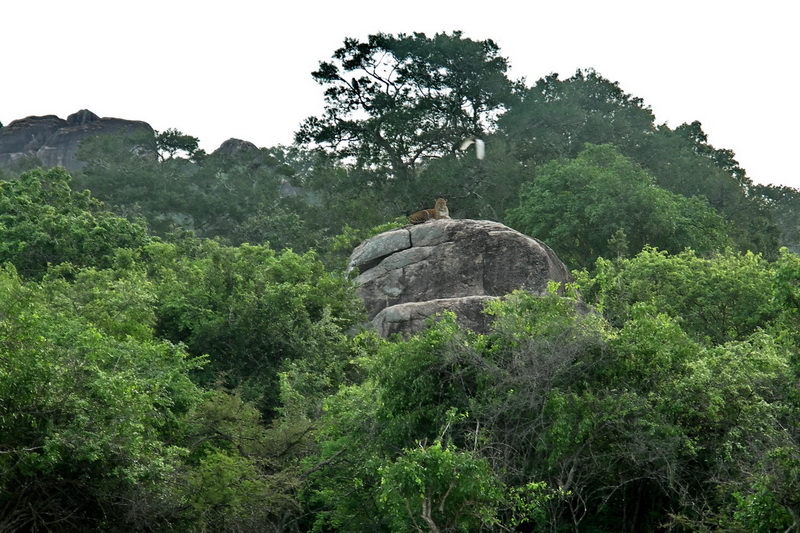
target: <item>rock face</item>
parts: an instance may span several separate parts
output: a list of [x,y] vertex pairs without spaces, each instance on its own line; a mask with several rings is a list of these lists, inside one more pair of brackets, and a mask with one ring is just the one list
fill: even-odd
[[89,137],[101,134],[115,134],[119,133],[130,134],[141,132],[154,135],[154,131],[150,125],[145,122],[113,118],[101,118],[86,109],[71,115],[65,120],[54,115],[34,116],[14,121],[0,129],[0,167],[13,168],[16,162],[25,157],[37,157],[45,167],[62,166],[71,172],[82,167],[83,163],[77,160],[75,156],[79,143]]
[[422,224],[389,231],[371,238],[360,245],[351,254],[349,270],[358,272],[356,283],[373,325],[382,336],[419,331],[428,317],[445,310],[453,310],[462,324],[477,331],[486,331],[490,318],[481,312],[488,299],[501,297],[519,288],[540,295],[545,292],[549,281],[571,282],[569,271],[550,248],[540,241],[526,236],[499,223],[487,221],[439,219]]

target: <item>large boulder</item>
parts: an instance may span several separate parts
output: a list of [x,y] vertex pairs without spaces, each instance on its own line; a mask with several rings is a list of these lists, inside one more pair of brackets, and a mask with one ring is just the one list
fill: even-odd
[[17,162],[26,157],[37,157],[45,167],[62,166],[71,171],[80,169],[84,164],[75,157],[79,143],[89,137],[104,134],[123,134],[130,135],[138,133],[154,135],[154,131],[150,125],[145,122],[113,118],[101,118],[86,109],[71,115],[65,120],[54,115],[34,116],[14,121],[0,129],[0,167],[13,168]]
[[569,271],[550,248],[543,243],[496,222],[477,220],[440,219],[383,233],[369,239],[357,247],[350,256],[349,271],[357,272],[356,283],[373,325],[381,335],[388,336],[394,333],[413,333],[422,328],[427,318],[447,309],[453,311],[464,326],[479,331],[486,331],[490,319],[481,312],[489,299],[501,297],[517,289],[526,290],[538,295],[544,294],[550,281],[565,283],[571,281]]

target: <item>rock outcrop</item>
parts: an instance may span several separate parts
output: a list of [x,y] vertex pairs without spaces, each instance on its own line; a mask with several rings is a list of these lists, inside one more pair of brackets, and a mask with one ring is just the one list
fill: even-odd
[[365,303],[371,322],[382,336],[419,331],[427,318],[445,310],[453,311],[463,325],[477,331],[485,331],[490,319],[481,311],[489,299],[501,297],[517,289],[523,289],[539,295],[544,294],[550,281],[567,282],[572,280],[568,270],[551,249],[539,240],[526,236],[499,223],[489,221],[440,219],[383,233],[369,239],[357,247],[351,255],[349,270],[359,272],[356,281],[359,293]]
[[254,144],[248,141],[232,138],[230,138],[222,143],[212,154],[215,155],[222,155],[235,156],[244,152],[249,152],[258,151],[258,147]]
[[13,168],[18,161],[26,157],[37,157],[45,167],[62,166],[71,171],[80,169],[84,164],[75,157],[79,143],[89,137],[101,134],[134,134],[140,131],[154,136],[154,129],[146,122],[112,118],[101,118],[86,109],[71,115],[65,120],[54,115],[34,116],[14,121],[0,129],[0,167]]

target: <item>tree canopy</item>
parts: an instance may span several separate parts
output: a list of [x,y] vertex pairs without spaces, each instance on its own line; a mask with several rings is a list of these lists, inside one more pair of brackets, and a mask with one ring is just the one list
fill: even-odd
[[573,268],[588,267],[599,257],[613,257],[642,249],[648,245],[674,252],[689,248],[704,252],[721,250],[733,243],[727,236],[724,220],[705,202],[696,198],[687,198],[660,188],[650,174],[622,155],[611,145],[587,145],[574,159],[554,161],[540,168],[537,179],[523,187],[520,206],[509,211],[508,223],[520,230],[549,242],[562,259]]
[[147,242],[146,230],[141,224],[133,223],[109,211],[87,191],[74,193],[70,187],[71,177],[61,167],[48,170],[36,169],[24,174],[17,179],[0,183],[0,261],[13,263],[21,274],[35,277],[42,276],[49,266],[67,262],[83,266],[110,266],[113,262],[115,251],[121,248],[135,248]]
[[313,73],[314,79],[325,87],[326,112],[320,117],[311,117],[305,121],[297,135],[297,141],[322,145],[341,158],[353,158],[357,167],[378,169],[399,180],[414,181],[416,168],[429,159],[453,153],[464,139],[490,131],[497,117],[511,101],[514,84],[506,78],[508,63],[492,40],[476,41],[464,37],[460,31],[450,35],[442,33],[430,38],[421,33],[393,35],[383,34],[372,35],[364,42],[347,38],[343,47],[334,52],[332,61],[321,62],[318,70]]

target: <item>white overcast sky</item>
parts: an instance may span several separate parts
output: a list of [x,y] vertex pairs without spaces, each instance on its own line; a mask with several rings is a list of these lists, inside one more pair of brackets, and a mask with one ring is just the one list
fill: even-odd
[[795,163],[799,145],[798,64],[800,37],[796,7],[791,1],[683,0],[658,1],[588,0],[380,1],[370,0],[283,1],[85,0],[6,0],[0,6],[0,35],[3,41],[0,68],[0,121],[4,124],[26,116],[54,114],[63,118],[83,108],[102,116],[144,120],[160,131],[172,127],[199,138],[203,149],[212,151],[228,138],[244,139],[263,147],[290,143],[302,119],[322,111],[322,89],[309,76],[321,60],[327,60],[347,36],[363,39],[372,33],[450,32],[461,29],[469,39],[493,39],[511,63],[510,77],[534,81],[555,71],[566,79],[580,68],[592,68],[650,106],[659,121],[673,127],[699,119],[713,146],[731,149],[754,182],[800,187],[800,174]]

